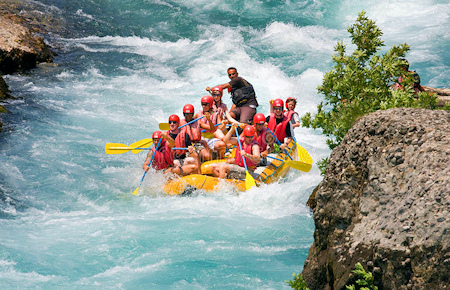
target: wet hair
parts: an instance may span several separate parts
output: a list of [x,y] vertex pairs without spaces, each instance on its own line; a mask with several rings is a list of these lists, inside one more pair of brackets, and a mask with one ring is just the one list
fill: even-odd
[[229,70],[235,70],[236,72],[237,73],[238,73],[236,68],[234,67],[230,67],[227,69],[227,73]]
[[286,101],[285,104],[286,102],[286,107],[287,109],[287,105],[289,102],[293,102],[295,107],[297,103],[297,102],[296,98],[289,97]]

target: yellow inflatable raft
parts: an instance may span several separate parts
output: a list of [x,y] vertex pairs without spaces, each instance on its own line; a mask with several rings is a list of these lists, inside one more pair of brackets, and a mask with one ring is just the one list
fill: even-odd
[[[287,154],[283,153],[275,154],[270,154],[270,158],[267,159],[267,166],[257,168],[254,173],[256,184],[258,186],[262,183],[270,184],[284,177],[291,168],[302,171],[307,172],[311,169],[313,160],[305,149],[293,141],[288,145],[288,151],[293,160],[290,159]],[[239,191],[245,191],[245,181],[232,179],[220,179],[211,175],[210,165],[219,162],[223,162],[226,160],[214,160],[203,163],[201,167],[202,174],[194,174],[169,180],[164,187],[164,191],[170,195],[174,195],[187,194],[195,190],[215,191],[226,183],[233,187]]]

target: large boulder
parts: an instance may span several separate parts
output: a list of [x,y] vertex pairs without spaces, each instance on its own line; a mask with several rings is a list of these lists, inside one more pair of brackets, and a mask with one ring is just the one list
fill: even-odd
[[8,18],[0,15],[0,27],[2,27],[0,34],[0,73],[7,74],[36,67],[36,64],[40,62],[49,62],[52,60],[53,54],[49,46],[46,45],[42,37],[37,36],[24,25],[20,24],[20,18],[9,15]]
[[355,279],[351,272],[357,262],[374,273],[375,284],[381,289],[450,289],[450,215],[450,111],[398,108],[373,113],[363,117],[357,122],[330,156],[324,179],[318,186],[309,200],[309,204],[313,208],[315,225],[314,242],[310,249],[302,274],[311,289],[345,289],[346,283],[353,283]]

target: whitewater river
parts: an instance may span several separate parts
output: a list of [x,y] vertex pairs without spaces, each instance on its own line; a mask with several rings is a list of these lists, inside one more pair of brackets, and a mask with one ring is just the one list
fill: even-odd
[[[66,20],[66,32],[46,36],[57,52],[54,65],[41,65],[31,72],[4,76],[14,95],[20,97],[3,104],[11,113],[1,117],[6,126],[0,134],[0,289],[106,289],[285,289],[292,273],[301,271],[313,238],[314,226],[311,210],[304,204],[321,178],[316,165],[307,175],[292,171],[282,183],[264,186],[239,194],[226,188],[212,195],[199,192],[187,197],[166,197],[161,190],[162,175],[153,171],[147,174],[138,197],[131,195],[142,177],[145,154],[106,155],[103,150],[107,142],[131,143],[150,136],[173,113],[181,115],[183,105],[190,102],[198,109],[206,86],[227,82],[226,67],[233,66],[254,85],[260,105],[257,111],[267,114],[269,99],[295,97],[299,100],[298,113],[314,112],[322,98],[315,89],[332,65],[331,57],[337,41],[343,40],[352,49],[346,30],[363,8],[383,31],[386,46],[406,42],[412,47],[407,59],[421,76],[422,84],[439,87],[449,87],[450,81],[450,6],[447,1],[387,1],[342,1],[320,0],[290,1],[120,0],[40,1],[34,1],[40,11]],[[319,130],[297,128],[295,132],[299,143],[308,150],[316,162],[330,153]],[[224,95],[225,103],[231,104],[229,97]]]

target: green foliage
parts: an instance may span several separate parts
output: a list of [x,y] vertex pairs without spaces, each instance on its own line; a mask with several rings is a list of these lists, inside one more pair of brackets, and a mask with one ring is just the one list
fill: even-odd
[[[414,79],[410,73],[402,70],[406,62],[402,59],[410,48],[406,43],[394,46],[382,56],[376,52],[384,45],[381,39],[382,31],[376,26],[374,21],[367,18],[363,10],[353,25],[348,28],[352,41],[357,47],[351,55],[346,55],[346,46],[340,41],[335,48],[335,54],[332,58],[335,64],[331,71],[325,74],[323,82],[318,88],[318,92],[324,95],[325,101],[318,104],[318,111],[313,118],[309,112],[302,117],[303,127],[322,128],[324,134],[329,137],[327,144],[332,149],[338,145],[347,132],[353,125],[357,118],[365,114],[379,110],[397,107],[418,107],[435,108],[436,98],[425,93],[420,93],[416,97],[412,88]],[[402,85],[405,90],[394,90],[390,88],[400,75],[404,75]]]
[[309,289],[306,282],[304,280],[302,275],[300,274],[293,273],[293,280],[284,281],[289,284],[290,287],[296,290],[309,290]]
[[355,266],[355,270],[351,271],[357,275],[359,279],[355,283],[360,287],[356,287],[355,285],[346,286],[346,290],[353,290],[357,289],[364,290],[377,290],[378,288],[379,287],[373,285],[374,283],[374,278],[371,272],[366,272],[362,265],[358,262]]
[[325,174],[326,168],[328,161],[328,157],[322,159],[316,163],[318,167],[319,171],[320,169],[320,173],[323,177]]

